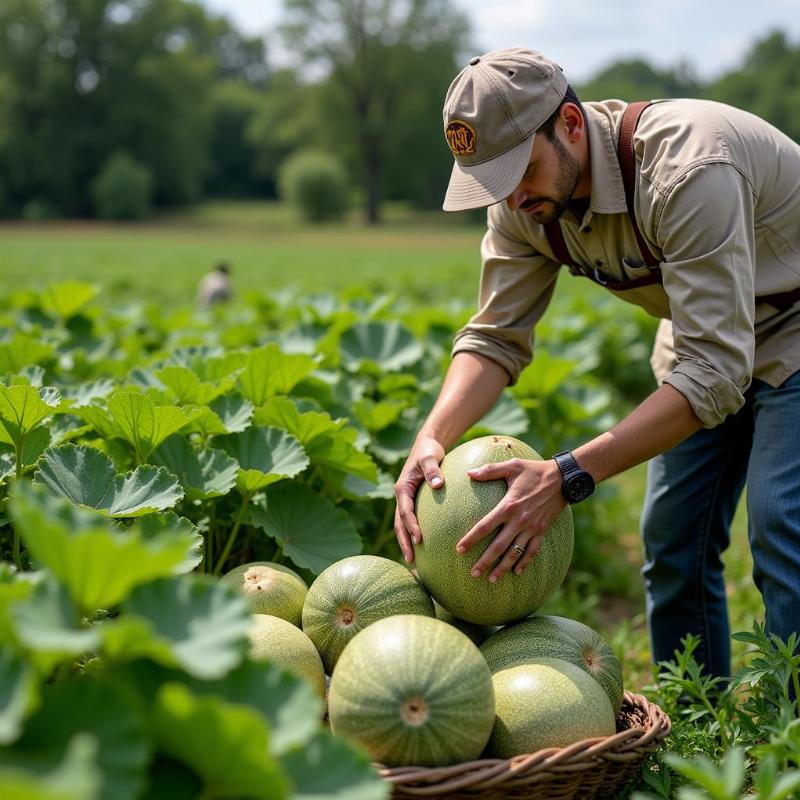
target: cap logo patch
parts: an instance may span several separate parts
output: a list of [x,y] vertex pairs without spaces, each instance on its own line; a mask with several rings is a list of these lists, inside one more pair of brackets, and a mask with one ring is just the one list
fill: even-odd
[[453,120],[447,124],[445,131],[445,135],[451,150],[455,156],[463,156],[474,155],[476,152],[476,136],[474,128],[466,122],[459,120]]

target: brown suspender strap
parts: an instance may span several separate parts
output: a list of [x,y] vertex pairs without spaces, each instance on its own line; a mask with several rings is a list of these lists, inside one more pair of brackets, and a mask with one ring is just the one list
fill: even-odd
[[638,101],[629,104],[623,113],[617,149],[617,154],[621,170],[629,217],[631,221],[638,246],[647,266],[656,267],[659,262],[651,252],[645,243],[637,224],[634,210],[636,167],[633,145],[633,135],[638,124],[642,112],[650,105],[650,101]]
[[612,290],[619,291],[662,282],[661,274],[657,266],[659,262],[653,255],[645,243],[637,224],[634,212],[635,184],[636,167],[633,146],[633,135],[642,112],[649,105],[649,101],[639,101],[634,103],[630,103],[623,114],[617,146],[617,153],[623,180],[629,216],[639,248],[647,266],[652,268],[651,274],[637,279],[614,282],[603,281],[596,269],[593,273],[586,273],[572,258],[567,247],[558,219],[543,225],[550,246],[559,263],[567,264],[573,274],[586,276]]

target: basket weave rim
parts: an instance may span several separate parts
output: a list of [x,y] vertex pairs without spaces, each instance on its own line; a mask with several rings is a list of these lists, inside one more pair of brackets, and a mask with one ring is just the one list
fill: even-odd
[[467,788],[478,790],[487,789],[500,784],[509,787],[516,785],[528,785],[559,774],[583,772],[590,769],[603,761],[628,762],[640,759],[657,748],[661,740],[670,735],[672,725],[669,717],[658,705],[647,700],[644,696],[625,690],[619,719],[624,723],[632,711],[645,720],[644,725],[638,724],[626,728],[611,736],[585,739],[563,748],[552,747],[506,759],[484,758],[445,767],[418,767],[414,766],[390,767],[380,764],[374,764],[382,778],[395,785],[401,784],[420,796],[432,795]]

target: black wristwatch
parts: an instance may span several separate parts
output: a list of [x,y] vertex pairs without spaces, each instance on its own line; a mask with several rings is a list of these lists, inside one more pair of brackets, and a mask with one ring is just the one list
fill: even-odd
[[580,468],[570,451],[562,451],[552,456],[558,466],[562,476],[561,490],[569,504],[578,503],[588,498],[594,492],[595,484],[593,477],[586,471]]

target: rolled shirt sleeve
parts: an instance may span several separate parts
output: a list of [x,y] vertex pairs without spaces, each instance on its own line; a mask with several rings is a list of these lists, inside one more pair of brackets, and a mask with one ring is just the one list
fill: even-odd
[[516,229],[511,215],[498,205],[490,207],[488,215],[488,226],[481,245],[482,270],[480,283],[478,311],[454,337],[452,354],[468,351],[480,354],[496,362],[508,372],[512,384],[516,382],[522,370],[530,363],[533,353],[534,327],[546,310],[554,290],[559,268],[556,262],[535,250],[531,243],[524,241],[522,232]]
[[666,193],[656,226],[664,257],[662,265],[663,284],[669,299],[677,364],[665,381],[684,395],[705,427],[715,427],[728,415],[737,411],[744,403],[744,392],[751,382],[755,348],[754,323],[755,311],[754,288],[755,274],[754,197],[751,185],[734,167],[726,163],[711,163],[692,167]]

